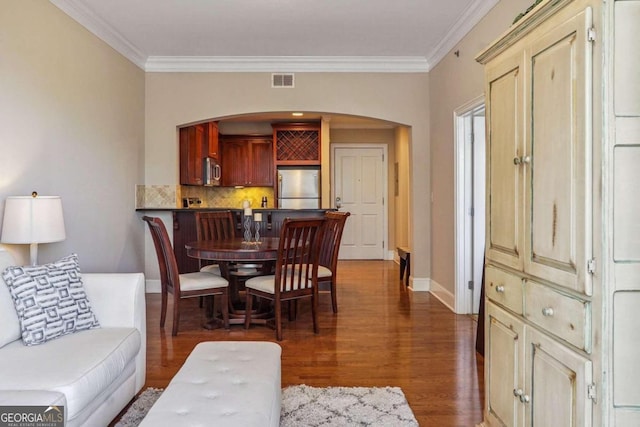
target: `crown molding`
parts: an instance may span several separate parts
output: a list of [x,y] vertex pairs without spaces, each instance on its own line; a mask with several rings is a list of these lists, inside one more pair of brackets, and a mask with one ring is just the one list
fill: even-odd
[[132,44],[113,28],[82,3],[75,0],[48,0],[53,4],[77,22],[106,43],[140,68],[144,69],[147,58],[137,47]]
[[235,57],[231,56],[205,57],[184,56],[180,57],[160,56],[147,56],[112,27],[81,2],[77,0],[48,0],[54,5],[136,65],[147,72],[348,72],[395,73],[426,73],[438,64],[473,27],[496,5],[499,0],[475,0],[444,38],[436,46],[432,54],[426,57],[420,56],[313,56],[259,56]]
[[145,71],[150,72],[379,72],[402,73],[422,73],[428,71],[429,65],[424,57],[415,56],[405,57],[390,57],[367,56],[362,57],[324,56],[256,56],[234,57],[230,56],[202,57],[186,56],[180,57],[158,56],[150,56],[146,62]]
[[429,71],[439,63],[473,28],[500,0],[475,0],[473,4],[469,7],[452,28],[438,44],[431,55],[427,57],[427,61],[430,65]]

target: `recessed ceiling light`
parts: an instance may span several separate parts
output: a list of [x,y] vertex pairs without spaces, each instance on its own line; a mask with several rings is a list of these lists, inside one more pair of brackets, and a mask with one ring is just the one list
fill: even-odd
[[294,112],[293,111],[292,116],[299,117],[303,116],[304,114],[301,112]]

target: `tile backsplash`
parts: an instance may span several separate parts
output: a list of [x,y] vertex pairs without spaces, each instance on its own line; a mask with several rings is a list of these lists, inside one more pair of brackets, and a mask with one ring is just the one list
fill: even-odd
[[136,185],[136,208],[175,208],[177,205],[177,191],[180,189],[173,185]]
[[271,208],[275,207],[274,192],[272,187],[247,187],[243,188],[225,187],[215,187],[156,185],[136,185],[136,208],[182,208],[182,198],[199,198],[202,202],[198,207],[205,208],[241,208],[243,200],[250,200],[252,208],[260,208],[262,197],[266,195],[268,202],[266,207]]

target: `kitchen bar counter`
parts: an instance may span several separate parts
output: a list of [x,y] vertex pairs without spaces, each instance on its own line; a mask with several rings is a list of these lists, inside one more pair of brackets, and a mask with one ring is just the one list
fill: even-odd
[[[142,208],[135,211],[144,212],[171,212],[173,219],[173,239],[174,251],[180,273],[195,272],[199,270],[199,264],[197,260],[188,256],[184,244],[197,240],[195,218],[194,211],[213,211],[230,210],[233,214],[237,237],[242,237],[244,218],[243,209],[237,208]],[[281,226],[285,218],[315,217],[323,216],[326,211],[332,209],[288,209],[266,208],[251,209],[253,213],[261,213],[262,219],[260,223],[260,235],[264,237],[279,237]]]
[[[242,211],[242,208],[209,207],[189,208],[159,208],[147,207],[145,208],[136,208],[136,212],[148,212],[152,211],[171,212],[200,211],[223,211],[227,210],[236,211]],[[322,214],[328,210],[332,209],[292,209],[270,208],[252,208],[252,211],[257,212],[271,211],[288,212],[317,212]]]

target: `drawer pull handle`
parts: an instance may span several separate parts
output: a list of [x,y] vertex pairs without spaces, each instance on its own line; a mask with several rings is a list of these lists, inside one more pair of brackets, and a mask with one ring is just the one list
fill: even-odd
[[503,293],[505,292],[505,288],[504,285],[497,285],[495,289],[497,293]]
[[542,309],[542,315],[545,316],[550,317],[554,315],[554,311],[553,308],[549,307],[546,307]]

